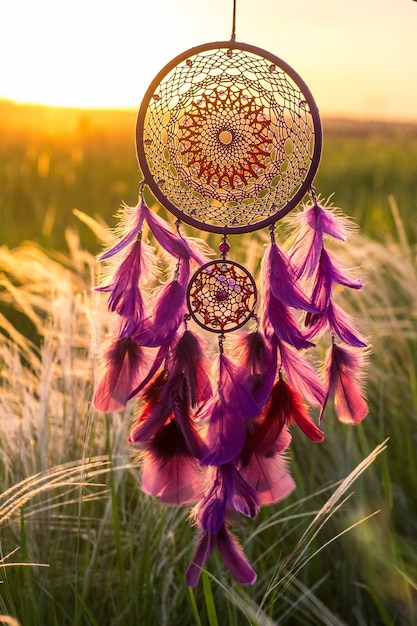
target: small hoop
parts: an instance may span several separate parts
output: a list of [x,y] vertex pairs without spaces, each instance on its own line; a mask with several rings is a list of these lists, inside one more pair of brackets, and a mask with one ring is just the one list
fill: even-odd
[[207,263],[197,270],[189,282],[187,293],[187,301],[189,312],[194,321],[206,330],[221,334],[234,331],[246,324],[253,315],[257,299],[257,290],[255,282],[252,276],[243,266],[236,262],[223,259],[218,259]]

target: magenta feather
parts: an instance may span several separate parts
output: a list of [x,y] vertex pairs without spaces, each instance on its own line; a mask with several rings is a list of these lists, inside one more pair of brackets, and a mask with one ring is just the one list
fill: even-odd
[[364,354],[355,352],[352,349],[334,344],[329,348],[325,361],[324,368],[326,383],[328,391],[320,416],[321,420],[329,398],[333,395],[336,412],[340,421],[347,424],[354,424],[358,423],[364,419],[368,412],[368,407],[365,400],[362,382],[362,371],[364,359]]
[[288,470],[288,461],[278,454],[272,456],[268,456],[252,453],[245,464],[239,469],[244,480],[256,490],[258,503],[262,506],[278,502],[288,496],[296,487],[295,483]]
[[135,444],[147,442],[157,435],[161,429],[165,427],[167,420],[174,418],[188,447],[189,454],[199,457],[201,448],[201,440],[194,423],[191,413],[191,405],[188,385],[184,374],[178,374],[174,376],[168,374],[157,393],[145,406],[132,427],[129,439],[130,444]]
[[122,410],[126,405],[132,391],[146,374],[149,369],[147,359],[142,348],[133,341],[129,336],[125,338],[113,340],[105,352],[104,357],[105,367],[100,381],[95,392],[93,403],[97,410],[104,412],[109,412]]
[[322,380],[314,368],[304,356],[283,342],[278,342],[281,365],[289,381],[294,388],[301,393],[306,400],[313,405],[321,405],[325,397],[325,389]]
[[194,408],[199,404],[208,400],[212,394],[210,380],[208,373],[208,364],[204,352],[203,344],[199,337],[193,332],[186,330],[177,342],[173,351],[171,367],[170,366],[172,376],[183,372],[189,386],[191,404]]
[[195,458],[189,453],[187,444],[181,430],[174,419],[158,432],[152,440],[142,458],[141,467],[141,487],[144,492],[154,497],[160,497],[162,502],[179,506],[197,501],[202,495],[200,471]]
[[284,427],[295,422],[300,429],[311,439],[316,442],[321,442],[324,438],[324,434],[315,424],[310,417],[307,409],[303,402],[300,394],[286,382],[282,377],[275,384],[271,394],[270,400],[265,408],[264,418],[258,429],[252,437],[249,448],[255,449],[259,452],[266,452],[272,441],[278,437]]

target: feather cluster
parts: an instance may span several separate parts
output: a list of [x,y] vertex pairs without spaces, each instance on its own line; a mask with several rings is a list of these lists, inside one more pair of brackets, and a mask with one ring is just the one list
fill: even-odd
[[[99,290],[108,293],[108,307],[118,318],[117,332],[103,349],[101,375],[93,398],[97,409],[104,412],[124,410],[128,401],[134,399],[134,420],[128,440],[136,451],[144,492],[166,504],[191,507],[190,519],[197,528],[197,542],[186,576],[187,585],[194,587],[213,550],[218,550],[232,577],[243,585],[255,583],[256,575],[230,528],[238,513],[254,519],[262,506],[273,504],[288,496],[295,488],[286,455],[294,428],[317,444],[324,439],[324,433],[310,414],[309,405],[317,408],[318,423],[331,398],[341,422],[355,424],[365,417],[367,410],[362,383],[365,342],[355,326],[354,320],[334,302],[334,288],[360,289],[363,284],[350,278],[323,244],[328,236],[344,241],[350,229],[349,222],[334,211],[315,203],[298,215],[297,239],[288,254],[277,245],[273,236],[266,248],[260,271],[260,300],[253,329],[234,334],[229,353],[222,348],[226,338],[221,335],[219,355],[214,360],[203,340],[188,327],[189,317],[185,298],[192,270],[205,263],[210,252],[202,242],[180,235],[141,201],[136,208],[123,210],[118,242],[100,257],[107,267],[107,277]],[[172,281],[155,286],[158,263],[155,251],[144,238],[145,227],[170,260],[174,275]],[[306,353],[325,331],[332,340],[320,375]]]

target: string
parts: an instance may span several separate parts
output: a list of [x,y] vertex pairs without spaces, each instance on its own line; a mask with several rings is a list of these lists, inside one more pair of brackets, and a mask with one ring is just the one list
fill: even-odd
[[232,30],[231,39],[233,42],[236,38],[236,1],[238,0],[233,0],[233,9],[232,26]]

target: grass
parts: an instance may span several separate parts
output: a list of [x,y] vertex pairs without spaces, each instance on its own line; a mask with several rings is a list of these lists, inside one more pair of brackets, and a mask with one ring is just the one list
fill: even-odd
[[[355,429],[338,424],[331,414],[325,416],[326,442],[315,446],[294,432],[291,464],[298,491],[281,504],[262,510],[256,522],[245,521],[235,527],[258,574],[257,584],[248,590],[232,584],[215,554],[197,590],[186,590],[183,577],[193,545],[193,532],[185,522],[187,511],[161,506],[143,494],[126,444],[130,413],[97,416],[91,406],[91,390],[95,375],[97,346],[108,330],[109,321],[101,295],[91,292],[91,278],[95,268],[93,255],[101,249],[102,224],[110,221],[121,200],[135,203],[139,178],[133,148],[134,113],[106,114],[19,109],[5,104],[9,121],[1,148],[0,216],[7,238],[0,250],[1,291],[0,342],[0,624],[52,626],[179,624],[214,625],[413,624],[417,602],[417,523],[415,438],[417,415],[417,279],[415,230],[417,133],[412,126],[325,122],[325,150],[316,189],[323,195],[335,194],[334,201],[362,225],[349,245],[339,249],[344,265],[363,267],[368,283],[358,298],[343,304],[361,315],[373,340],[368,390],[371,415]],[[74,207],[98,219],[90,229],[73,214]],[[260,246],[254,240],[249,262],[256,265]]]

